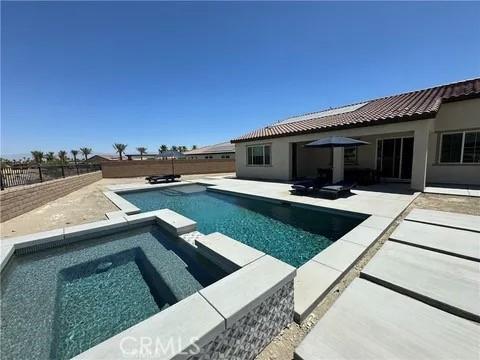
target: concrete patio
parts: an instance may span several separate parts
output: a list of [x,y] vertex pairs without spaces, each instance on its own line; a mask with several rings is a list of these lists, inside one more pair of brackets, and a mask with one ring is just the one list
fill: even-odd
[[[424,358],[447,359],[455,358],[476,359],[479,353],[480,324],[480,231],[459,229],[461,223],[480,224],[480,217],[435,211],[419,211],[415,209],[390,237],[386,243],[361,272],[360,279],[356,279],[303,341],[295,352],[295,358],[305,360],[338,358],[345,359],[388,359]],[[451,229],[452,222],[457,229]],[[424,224],[434,222],[438,225]],[[444,231],[444,236],[437,236]]]

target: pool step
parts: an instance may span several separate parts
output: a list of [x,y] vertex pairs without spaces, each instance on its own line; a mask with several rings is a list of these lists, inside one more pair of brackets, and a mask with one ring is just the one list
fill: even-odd
[[184,194],[180,192],[173,189],[160,189],[162,190],[157,190],[161,193],[168,196],[180,196],[184,195]]

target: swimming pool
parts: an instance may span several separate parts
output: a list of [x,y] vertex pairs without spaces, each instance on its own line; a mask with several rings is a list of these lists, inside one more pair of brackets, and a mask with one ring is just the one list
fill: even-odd
[[206,259],[186,252],[167,234],[156,225],[125,229],[110,235],[94,237],[66,245],[31,253],[15,254],[2,272],[1,285],[1,322],[0,355],[2,359],[26,359],[39,358],[68,359],[144,320],[224,277],[225,273]]
[[221,232],[237,240],[273,256],[295,267],[299,267],[366,219],[366,215],[321,211],[274,203],[255,199],[223,194],[212,191],[207,191],[207,187],[196,184],[191,185],[179,185],[148,190],[118,193],[125,199],[145,212],[164,208],[168,208],[196,221],[198,230],[203,233]]

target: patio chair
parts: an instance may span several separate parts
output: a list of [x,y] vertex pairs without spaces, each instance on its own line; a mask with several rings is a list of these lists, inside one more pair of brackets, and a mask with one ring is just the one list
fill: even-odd
[[297,194],[305,194],[310,193],[323,187],[327,183],[325,179],[321,178],[315,178],[317,179],[312,179],[299,181],[294,183],[291,187],[292,188],[290,191]]
[[154,184],[159,182],[162,181],[168,182],[172,181],[172,182],[181,177],[181,175],[169,174],[165,175],[152,175],[145,178],[145,180],[149,182],[150,184]]
[[351,189],[355,187],[357,185],[356,182],[345,181],[341,181],[331,185],[324,186],[319,189],[319,195],[327,197],[332,199],[336,199],[338,198],[342,195],[351,194]]

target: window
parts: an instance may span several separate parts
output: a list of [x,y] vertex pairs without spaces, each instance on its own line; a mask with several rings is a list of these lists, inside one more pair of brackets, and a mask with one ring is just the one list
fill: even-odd
[[441,139],[440,162],[443,163],[480,163],[480,131],[475,132],[463,132],[442,134]]
[[463,163],[480,163],[480,132],[466,132],[465,135],[464,144],[463,159]]
[[350,165],[354,165],[357,164],[357,147],[345,147],[344,150],[344,164]]
[[271,145],[258,145],[256,146],[251,146],[247,147],[247,165],[257,165],[262,166],[271,165]]

